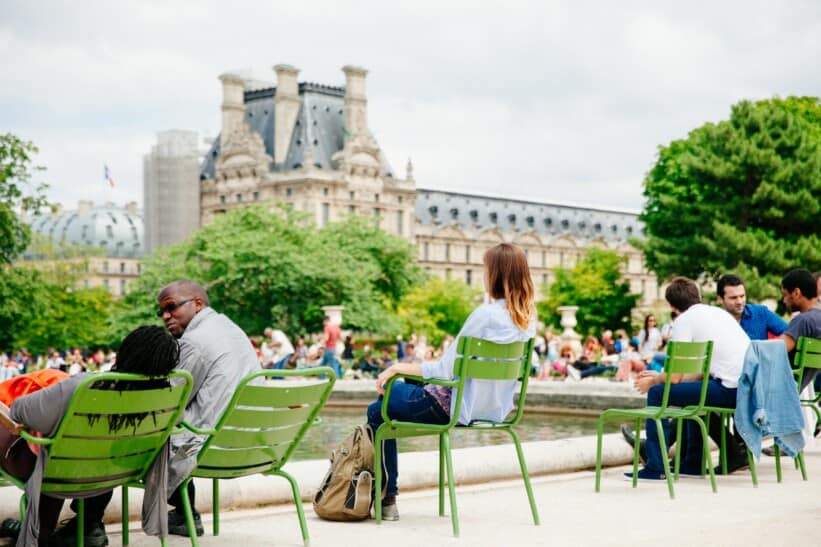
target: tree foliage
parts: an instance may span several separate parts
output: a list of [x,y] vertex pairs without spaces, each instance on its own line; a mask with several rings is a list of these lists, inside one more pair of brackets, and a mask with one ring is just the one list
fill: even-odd
[[73,347],[90,348],[115,345],[118,340],[110,338],[107,321],[113,307],[113,297],[103,288],[82,288],[81,281],[87,268],[88,250],[68,245],[56,245],[42,238],[35,237],[30,249],[41,261],[0,265],[0,324],[7,328],[0,329],[0,348],[26,347],[32,353],[43,353],[50,347],[65,349]]
[[402,322],[402,332],[407,335],[412,333],[425,334],[432,345],[438,346],[447,334],[456,335],[473,309],[477,306],[481,293],[458,280],[443,280],[439,278],[430,278],[422,285],[414,289],[403,298],[397,310]]
[[32,143],[21,139],[12,134],[0,134],[0,264],[8,264],[28,246],[31,232],[29,226],[21,220],[19,214],[33,212],[46,205],[45,193],[46,184],[32,185],[31,180],[33,173],[44,169],[31,165],[32,159],[38,150]]
[[399,298],[418,282],[421,276],[411,244],[368,225],[365,219],[356,217],[318,229],[308,221],[308,215],[284,208],[273,213],[262,207],[248,207],[229,212],[194,234],[190,240],[161,250],[143,264],[143,272],[112,318],[112,330],[121,332],[141,322],[156,321],[156,296],[161,287],[175,279],[186,278],[197,281],[206,287],[213,307],[236,321],[247,333],[259,333],[272,324],[292,335],[321,330],[322,305],[344,305],[343,325],[348,328],[388,334],[398,329],[398,319],[393,311]]
[[630,328],[631,311],[636,305],[639,295],[631,294],[629,283],[621,278],[621,268],[625,259],[614,251],[594,247],[590,247],[572,269],[559,268],[556,272],[556,281],[550,286],[547,299],[537,304],[540,320],[559,329],[561,314],[556,310],[560,306],[571,305],[580,306],[576,316],[578,323],[577,332],[598,334],[605,329]]
[[816,97],[791,98],[756,102],[742,101],[732,107],[729,120],[706,124],[690,132],[687,138],[660,147],[658,160],[645,179],[646,206],[640,218],[646,225],[647,240],[634,242],[644,251],[648,266],[663,278],[679,275],[712,278],[732,271],[744,276],[752,299],[777,294],[778,281],[787,270],[798,266],[816,270],[821,268],[821,238],[818,231],[818,219],[821,212],[821,105]]

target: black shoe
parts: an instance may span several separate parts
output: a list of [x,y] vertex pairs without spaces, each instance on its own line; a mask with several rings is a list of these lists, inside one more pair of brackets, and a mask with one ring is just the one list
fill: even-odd
[[[729,458],[727,464],[727,474],[730,474],[738,470],[748,468],[749,464],[748,458],[746,454],[738,455],[734,457]],[[714,475],[723,475],[722,467],[720,464],[714,468]]]
[[775,447],[774,445],[763,448],[761,451],[762,454],[773,457],[774,455],[775,457]]
[[[168,511],[168,530],[171,535],[189,536],[189,534],[184,513],[174,510]],[[194,510],[193,517],[195,528],[196,536],[200,536],[204,535],[204,528],[202,524],[200,514]]]
[[[55,531],[48,539],[47,544],[50,547],[72,547],[76,546],[77,519],[74,517],[65,522],[64,526]],[[108,540],[103,523],[99,521],[95,522],[85,522],[84,545],[88,547],[104,547],[108,545]]]
[[[621,427],[621,432],[625,440],[631,447],[635,447],[635,438],[633,430],[628,426],[623,424]],[[646,439],[642,439],[640,442],[639,451],[639,456],[642,463],[646,463]]]
[[11,538],[16,540],[19,535],[21,528],[21,521],[12,518],[8,518],[3,520],[0,524],[0,537],[5,538]]

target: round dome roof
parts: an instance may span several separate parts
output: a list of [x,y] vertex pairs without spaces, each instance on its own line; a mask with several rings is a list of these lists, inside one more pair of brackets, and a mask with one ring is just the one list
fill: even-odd
[[126,207],[120,207],[110,203],[94,207],[92,202],[80,202],[78,209],[62,211],[33,218],[32,231],[57,242],[91,246],[103,250],[105,256],[141,258],[144,252],[144,227],[142,213],[132,204]]

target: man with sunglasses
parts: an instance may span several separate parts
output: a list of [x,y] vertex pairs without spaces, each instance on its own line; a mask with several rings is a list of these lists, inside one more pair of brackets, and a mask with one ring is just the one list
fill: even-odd
[[[210,307],[207,293],[201,285],[189,280],[178,280],[164,287],[158,295],[159,315],[166,327],[180,342],[180,360],[178,368],[190,372],[194,380],[194,386],[185,411],[184,420],[197,428],[206,429],[212,428],[229,403],[240,380],[247,375],[261,368],[255,351],[246,333],[225,315],[218,313]],[[174,490],[168,502],[175,508],[169,512],[169,534],[188,536],[179,488],[183,480],[188,477],[196,465],[196,457],[204,439],[189,432],[171,438],[172,451],[169,472],[169,490]],[[189,483],[188,492],[194,514],[197,535],[203,534],[199,513],[195,510],[193,480]]]
[[[178,280],[164,287],[159,294],[157,316],[163,320],[168,331],[179,340],[180,349],[178,369],[187,370],[195,382],[184,413],[184,420],[197,428],[208,429],[213,427],[229,403],[241,379],[247,375],[261,369],[256,353],[247,335],[230,319],[212,309],[205,289],[197,283],[189,280]],[[168,490],[173,492],[167,502],[175,508],[168,512],[168,534],[188,536],[180,487],[196,466],[196,458],[204,439],[188,431],[170,438],[171,449],[168,478]],[[107,546],[108,538],[103,534],[92,535],[94,523],[101,523],[105,509],[111,498],[111,492],[85,499],[86,546],[97,547]],[[52,545],[67,546],[76,544],[76,528],[64,527],[52,536]],[[204,532],[199,513],[195,510],[194,481],[188,484],[188,493],[194,515],[196,534],[200,537]]]

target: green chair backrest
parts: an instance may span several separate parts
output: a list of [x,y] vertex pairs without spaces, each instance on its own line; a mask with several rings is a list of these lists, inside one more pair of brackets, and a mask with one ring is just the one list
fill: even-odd
[[[198,455],[198,466],[193,475],[198,477],[229,478],[279,470],[286,462],[328,399],[336,378],[332,370],[328,367],[291,370],[264,370],[247,375],[239,384],[231,401]],[[311,381],[298,382],[272,379],[280,377],[302,377]]]
[[193,384],[190,374],[183,371],[174,371],[169,375],[170,383],[164,380],[140,375],[111,372],[91,375],[79,384],[57,431],[48,445],[42,487],[42,492],[82,492],[99,488],[111,488],[142,478],[149,469],[181,417]]
[[[454,363],[453,374],[458,380],[455,408],[460,409],[464,384],[467,379],[499,381],[520,381],[521,385],[516,403],[516,413],[502,423],[514,425],[521,419],[525,404],[526,393],[531,366],[531,361],[534,339],[504,344],[495,343],[483,339],[464,336],[459,338],[457,349],[457,357]],[[458,409],[451,418],[451,424],[455,424],[459,417]]]
[[796,373],[798,385],[802,384],[804,370],[808,368],[817,369],[821,369],[821,339],[805,337],[799,337],[796,346],[796,351],[794,359],[794,365],[797,369]]
[[700,374],[703,378],[698,406],[703,407],[705,403],[713,343],[712,341],[702,342],[692,342],[670,341],[667,346],[667,354],[664,366],[666,377],[661,408],[667,408],[670,388],[673,374]]

